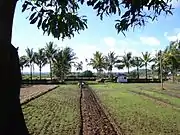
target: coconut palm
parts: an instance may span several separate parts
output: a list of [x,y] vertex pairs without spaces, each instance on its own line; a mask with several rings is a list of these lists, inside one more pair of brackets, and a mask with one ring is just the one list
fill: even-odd
[[29,49],[31,48],[28,48],[24,51],[26,51],[27,63],[26,65],[30,67],[30,77],[32,83],[32,73],[34,66],[34,53],[33,48]]
[[125,54],[125,55],[120,58],[123,58],[118,60],[118,64],[116,65],[117,69],[119,66],[119,69],[121,69],[125,67],[128,69],[128,73],[129,75],[129,70],[132,64],[132,53],[130,52],[126,53]]
[[20,57],[19,60],[20,67],[22,72],[23,72],[23,68],[25,67],[28,62],[27,56],[24,55]]
[[175,72],[176,72],[179,67],[180,69],[180,52],[178,48],[176,47],[179,47],[179,42],[171,42],[169,46],[165,49],[164,53],[163,62],[167,64],[168,65],[165,65],[170,67],[170,70],[173,76],[173,83],[175,80]]
[[88,66],[89,62],[88,64],[88,60],[89,59],[85,58],[86,66],[86,70],[88,70]]
[[[158,75],[159,80],[160,78],[160,69],[161,69],[160,65],[160,61],[163,54],[162,55],[162,51],[158,51],[155,55],[154,59],[153,57],[154,65],[153,63],[154,67],[154,68]],[[152,67],[151,66],[151,68],[152,68]]]
[[98,74],[102,72],[104,68],[105,70],[106,68],[106,63],[105,58],[101,52],[97,51],[93,54],[93,58],[91,58],[89,64],[87,65],[90,65],[94,68],[92,69],[96,69]]
[[39,49],[37,53],[36,51],[34,54],[34,62],[39,68],[39,75],[41,81],[41,73],[42,69],[47,63],[47,58],[45,52],[45,50],[43,49]]
[[50,68],[50,77],[52,81],[52,63],[55,53],[56,55],[57,50],[56,45],[52,42],[48,42],[50,43],[46,43],[45,49],[46,57],[47,57]]
[[76,62],[74,65],[76,69],[76,71],[80,71],[83,70],[83,65],[82,67],[83,63],[81,60],[80,62]]
[[62,82],[64,80],[64,76],[68,74],[69,73],[70,73],[72,65],[73,64],[75,59],[76,59],[78,58],[74,56],[77,55],[72,51],[74,50],[68,47],[67,47],[63,49],[58,51],[54,56],[53,63],[53,71],[58,78],[59,76]]
[[154,64],[152,64],[151,67],[152,79],[154,79],[154,73],[156,65]]
[[139,57],[135,56],[134,58],[133,56],[132,62],[132,66],[135,67],[136,67],[137,77],[138,80],[139,78],[139,68],[143,67],[142,66],[142,59]]
[[146,81],[148,77],[147,76],[147,67],[149,63],[153,61],[153,58],[152,58],[150,53],[148,52],[143,53],[142,51],[142,62],[144,67],[145,65],[146,77]]
[[111,74],[113,68],[117,62],[118,58],[118,56],[116,56],[115,52],[111,52],[111,50],[106,57],[105,55],[105,58],[107,66],[107,71]]
[[[76,71],[82,71],[83,69],[83,62],[81,60],[80,62],[76,62],[75,61],[74,66],[76,70]],[[78,73],[79,76],[79,72]]]

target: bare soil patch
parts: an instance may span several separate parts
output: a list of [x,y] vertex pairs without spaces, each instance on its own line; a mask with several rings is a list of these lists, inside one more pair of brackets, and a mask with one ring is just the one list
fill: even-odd
[[23,87],[21,88],[20,93],[20,98],[21,104],[23,104],[37,97],[38,97],[43,94],[57,87],[57,85],[31,85],[33,86]]

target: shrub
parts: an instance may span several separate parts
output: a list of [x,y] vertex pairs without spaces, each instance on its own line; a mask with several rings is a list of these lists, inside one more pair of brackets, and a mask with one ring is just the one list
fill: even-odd
[[80,76],[87,77],[94,77],[94,74],[91,72],[93,71],[87,70],[85,71],[84,72],[80,74]]

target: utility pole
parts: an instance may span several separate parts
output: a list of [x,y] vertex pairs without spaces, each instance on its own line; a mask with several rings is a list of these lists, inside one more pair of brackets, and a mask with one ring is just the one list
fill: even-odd
[[163,79],[162,66],[162,51],[160,49],[160,70],[161,82],[161,90],[164,90],[163,85]]

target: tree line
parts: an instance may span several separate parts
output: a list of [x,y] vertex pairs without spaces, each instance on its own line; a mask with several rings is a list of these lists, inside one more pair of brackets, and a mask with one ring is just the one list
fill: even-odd
[[[173,76],[173,81],[175,81],[175,76],[180,68],[180,41],[174,41],[169,44],[164,50],[160,50],[156,52],[155,57],[149,52],[143,52],[141,57],[137,56],[133,56],[131,52],[127,52],[122,56],[118,56],[115,52],[111,51],[106,55],[98,51],[95,52],[90,60],[85,59],[86,63],[91,66],[97,71],[97,75],[101,76],[104,71],[107,71],[109,78],[113,76],[112,72],[113,68],[117,68],[119,70],[126,68],[128,75],[132,74],[129,69],[133,67],[136,68],[133,77],[139,80],[140,76],[139,70],[144,67],[145,71],[145,78],[148,79],[148,70],[150,70],[153,78],[155,72],[160,80],[161,68],[164,79],[170,74]],[[78,59],[75,53],[72,48],[68,47],[61,49],[57,48],[57,46],[52,42],[48,42],[44,48],[40,48],[37,52],[34,52],[33,49],[27,48],[26,51],[26,55],[20,56],[20,64],[22,71],[27,65],[30,69],[30,75],[32,80],[32,71],[35,63],[39,68],[39,74],[41,80],[41,70],[46,64],[50,64],[50,73],[51,81],[53,76],[55,76],[63,80],[65,76],[71,73],[72,66],[74,66],[77,71],[81,71],[83,68],[83,62],[74,62]]]

